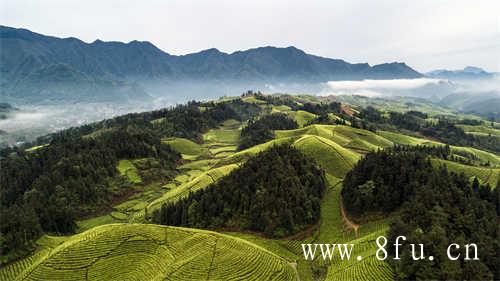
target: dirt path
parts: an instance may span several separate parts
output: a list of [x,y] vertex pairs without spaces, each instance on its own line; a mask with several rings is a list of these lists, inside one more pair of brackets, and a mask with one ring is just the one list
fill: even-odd
[[353,229],[355,233],[355,236],[358,237],[358,233],[359,225],[350,220],[347,215],[345,208],[344,208],[342,196],[340,196],[340,200],[339,198],[340,204],[341,214],[344,222],[349,229]]
[[288,264],[293,268],[296,274],[297,281],[300,281],[300,276],[297,269],[297,263],[295,262],[289,262]]

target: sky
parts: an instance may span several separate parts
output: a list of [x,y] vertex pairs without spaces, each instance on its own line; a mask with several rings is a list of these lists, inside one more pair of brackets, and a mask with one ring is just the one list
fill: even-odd
[[26,28],[35,32],[60,37],[76,37],[86,42],[91,42],[95,40],[128,42],[133,40],[150,41],[165,52],[178,55],[195,52],[213,47],[227,53],[267,45],[282,47],[293,46],[315,55],[343,59],[349,62],[367,62],[373,64],[396,61],[404,62],[421,72],[437,69],[460,69],[469,65],[478,66],[490,71],[500,72],[500,1],[496,0],[425,0],[413,1],[395,0],[373,1],[348,0],[301,1],[287,0],[269,1],[257,0],[249,1],[227,0],[159,0],[126,1],[114,0],[88,0],[84,1],[60,0],[31,1],[27,0],[0,0],[0,24],[9,26]]

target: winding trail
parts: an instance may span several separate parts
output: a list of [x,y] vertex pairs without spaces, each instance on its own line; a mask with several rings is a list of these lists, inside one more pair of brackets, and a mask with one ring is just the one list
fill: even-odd
[[353,229],[355,233],[356,239],[358,236],[358,230],[360,226],[349,219],[346,212],[343,202],[343,199],[341,195],[339,199],[340,203],[340,207],[342,218],[344,222],[349,229]]
[[300,276],[297,269],[297,262],[288,262],[288,263],[294,270],[296,274],[296,280],[299,281],[300,281]]

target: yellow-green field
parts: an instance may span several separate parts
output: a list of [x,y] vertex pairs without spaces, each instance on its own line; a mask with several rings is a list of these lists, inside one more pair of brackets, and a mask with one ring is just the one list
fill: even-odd
[[232,279],[251,280],[296,280],[297,272],[287,260],[259,246],[245,240],[209,231],[192,229],[141,224],[110,224],[97,227],[72,237],[58,245],[33,257],[29,264],[19,265],[14,263],[0,271],[0,280],[106,280],[228,280]]
[[173,149],[182,154],[193,155],[197,155],[201,154],[203,150],[201,146],[201,145],[198,144],[190,140],[182,138],[171,138],[163,140],[163,142],[171,146]]
[[134,165],[130,160],[120,160],[117,168],[122,176],[126,177],[131,183],[137,184],[142,183],[142,180],[138,173],[137,169]]
[[287,112],[290,117],[295,120],[300,127],[302,127],[308,123],[309,122],[313,120],[317,117],[317,115],[310,113],[306,111],[299,110],[297,111],[291,111]]
[[472,166],[450,161],[446,160],[438,159],[432,159],[432,163],[437,166],[444,165],[451,171],[458,173],[463,173],[470,178],[477,177],[480,182],[484,184],[488,183],[491,187],[495,187],[499,179],[500,173],[500,168],[494,168],[480,167]]

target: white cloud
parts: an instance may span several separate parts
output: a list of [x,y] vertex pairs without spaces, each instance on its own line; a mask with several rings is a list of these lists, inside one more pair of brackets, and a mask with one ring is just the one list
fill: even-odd
[[442,86],[453,86],[450,82],[446,80],[427,78],[419,78],[415,79],[403,79],[381,80],[371,80],[349,81],[332,81],[325,83],[323,88],[319,95],[325,96],[332,95],[358,95],[370,97],[374,97],[396,95],[406,95],[416,91],[423,92],[427,88],[431,88],[436,89]]
[[334,90],[350,90],[373,89],[413,89],[417,88],[422,87],[429,84],[438,84],[444,81],[439,79],[425,78],[418,78],[416,79],[402,79],[380,80],[368,80],[354,81],[333,81],[327,82],[328,87]]

